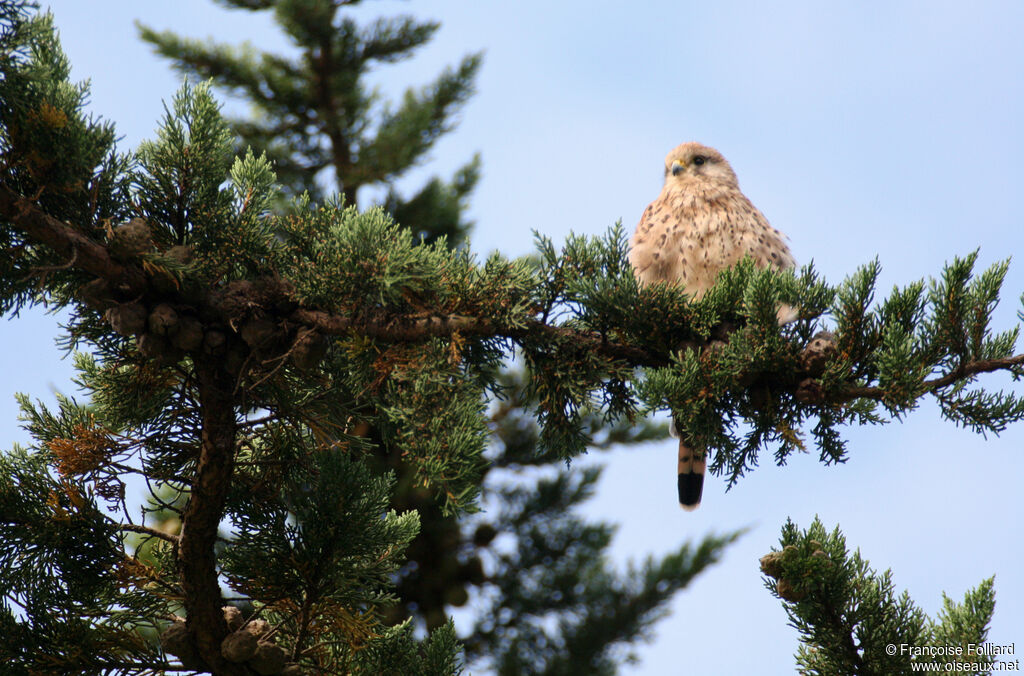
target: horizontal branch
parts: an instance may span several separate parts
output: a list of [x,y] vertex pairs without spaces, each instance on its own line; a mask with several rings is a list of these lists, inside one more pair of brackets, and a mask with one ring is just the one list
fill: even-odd
[[[416,316],[388,315],[383,314],[370,320],[360,320],[317,310],[299,309],[291,317],[302,324],[315,327],[326,334],[344,335],[354,331],[380,340],[411,341],[458,334],[483,338],[508,338],[521,341],[529,339],[568,342],[611,358],[627,361],[636,366],[663,366],[669,363],[665,357],[625,344],[616,342],[592,332],[546,324],[533,317],[524,318],[524,325],[520,327],[501,327],[489,318],[455,315]],[[120,263],[111,256],[106,246],[90,239],[80,231],[47,214],[31,200],[0,184],[0,214],[32,239],[74,259],[73,267],[102,278],[123,292],[140,293],[146,290],[148,283],[146,275],[138,268]],[[203,301],[216,313],[218,303],[209,295]]]
[[400,341],[413,341],[436,337],[446,337],[457,333],[468,336],[490,337],[497,336],[498,332],[493,322],[489,319],[460,315],[439,315],[423,317],[408,317],[397,315],[383,316],[370,320],[358,320],[350,316],[340,316],[317,310],[300,309],[293,312],[293,318],[302,323],[316,328],[326,334],[343,335],[355,332],[377,339]]
[[330,335],[343,335],[355,333],[378,339],[392,341],[412,341],[438,337],[449,337],[455,334],[485,338],[508,338],[521,342],[525,340],[557,342],[566,342],[614,359],[627,361],[634,366],[658,367],[669,364],[668,358],[630,345],[609,340],[597,333],[563,326],[548,325],[533,317],[525,317],[522,327],[502,327],[489,318],[460,315],[405,316],[399,315],[383,315],[368,319],[360,319],[314,310],[300,309],[293,312],[292,319]]
[[117,529],[123,531],[129,531],[143,534],[159,538],[176,545],[178,544],[180,538],[176,535],[165,532],[145,526],[133,524],[118,524]]
[[[304,308],[298,308],[282,319],[313,328],[327,335],[346,335],[354,333],[385,341],[404,342],[456,336],[513,340],[521,344],[569,345],[638,367],[663,367],[670,363],[668,355],[650,352],[641,348],[613,340],[596,332],[567,326],[550,325],[533,316],[523,316],[518,326],[502,325],[490,318],[465,315],[404,315],[382,312],[360,317]],[[35,241],[49,246],[59,253],[68,256],[71,266],[104,279],[124,292],[143,294],[151,284],[140,268],[114,260],[105,245],[91,239],[77,229],[50,216],[31,200],[0,184],[0,214]],[[979,373],[1006,370],[1024,364],[1023,354],[1008,358],[972,361],[941,377],[922,383],[924,390],[930,392]],[[861,398],[882,400],[886,394],[881,387],[851,385],[829,398],[834,404]],[[279,313],[270,301],[275,294],[283,296],[287,294],[285,285],[269,284],[276,289],[266,296],[267,287],[244,303],[233,302],[234,306],[259,307],[269,318]],[[189,298],[202,316],[222,316],[226,314],[223,295],[212,290],[200,298]],[[816,376],[815,368],[795,375]],[[688,342],[678,347],[702,347],[700,343]],[[712,341],[725,339],[726,335],[714,335]],[[727,334],[736,327],[722,327]]]
[[113,258],[105,246],[91,239],[78,230],[47,214],[32,201],[0,183],[0,214],[36,242],[49,246],[56,252],[73,261],[73,267],[105,279],[118,288],[129,293],[144,290],[147,282],[146,276],[139,269],[124,265]]
[[[1024,365],[1024,354],[1019,354],[1012,357],[998,359],[978,360],[965,363],[944,376],[925,381],[921,384],[925,392],[932,392],[978,374],[1003,370],[1008,370],[1014,367]],[[884,397],[884,390],[876,386],[850,386],[842,391],[842,401],[846,401],[861,398],[880,400]]]

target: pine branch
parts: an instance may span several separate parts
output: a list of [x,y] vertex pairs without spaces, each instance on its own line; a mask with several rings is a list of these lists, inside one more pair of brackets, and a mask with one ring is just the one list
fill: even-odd
[[331,335],[344,335],[355,333],[390,342],[420,341],[432,338],[460,335],[482,338],[508,338],[531,341],[572,344],[583,350],[590,351],[613,359],[627,361],[636,366],[666,366],[671,362],[667,356],[654,354],[634,346],[609,340],[593,332],[544,323],[532,317],[523,317],[519,327],[502,327],[489,318],[458,315],[413,316],[383,313],[371,319],[335,315],[321,311],[300,309],[291,315],[295,320]]
[[[520,328],[502,328],[489,318],[456,315],[410,316],[383,313],[371,320],[336,315],[312,309],[297,309],[287,317],[273,307],[274,301],[283,300],[287,293],[286,287],[269,285],[264,298],[248,297],[241,303],[282,319],[289,318],[332,335],[345,335],[353,332],[388,341],[411,341],[462,334],[485,338],[539,339],[568,342],[611,358],[625,360],[637,366],[664,366],[670,363],[667,356],[656,355],[630,345],[609,340],[593,332],[546,324],[530,317],[523,317]],[[108,248],[47,214],[33,202],[0,183],[0,214],[34,240],[67,255],[76,254],[74,268],[101,278],[128,295],[140,295],[154,292],[152,280],[135,266],[120,263],[113,258]],[[200,314],[223,314],[215,293],[199,298]],[[233,299],[232,306],[240,304]]]
[[[949,386],[971,378],[977,374],[1008,370],[1024,365],[1024,354],[1019,354],[1008,358],[975,360],[964,363],[942,377],[923,381],[920,385],[924,392],[929,392]],[[881,401],[885,394],[882,388],[874,386],[849,386],[844,388],[838,397],[831,397],[830,401],[838,403],[863,398]]]
[[[327,335],[348,335],[354,333],[389,342],[410,342],[457,335],[488,339],[511,339],[521,343],[566,345],[635,367],[665,367],[672,362],[669,354],[657,353],[609,338],[596,332],[563,325],[548,324],[534,316],[526,315],[517,318],[515,325],[501,324],[488,317],[437,313],[412,315],[381,311],[360,316],[340,315],[310,308],[281,311],[290,299],[288,285],[278,282],[266,282],[255,293],[244,292],[245,297],[213,291],[187,300],[199,305],[198,314],[217,317],[224,323],[230,323],[232,310],[242,305],[279,321],[288,321],[314,328]],[[127,295],[156,294],[153,281],[134,265],[120,263],[113,258],[108,248],[45,213],[38,205],[0,183],[0,214],[33,239],[65,255],[74,256],[72,268],[98,276]],[[883,401],[887,395],[882,387],[847,384],[824,395],[812,380],[821,374],[820,365],[808,365],[821,357],[822,347],[808,344],[801,356],[801,365],[792,374],[797,381],[803,378],[796,396],[812,404],[839,404],[859,399]],[[1024,353],[1009,358],[972,360],[964,363],[945,375],[919,383],[923,392],[929,392],[961,382],[981,373],[1008,370],[1024,365]],[[680,341],[676,347],[680,353],[690,348],[702,349],[726,339],[738,329],[734,326],[724,326],[709,339]]]
[[36,242],[50,247],[56,252],[74,262],[72,267],[102,278],[129,295],[139,292],[147,286],[146,276],[137,268],[121,264],[113,258],[107,248],[72,227],[61,222],[43,211],[33,199],[27,198],[10,189],[7,185],[0,183],[0,213]]
[[147,535],[164,540],[174,545],[178,545],[180,540],[179,536],[156,529],[136,524],[118,524],[117,529],[123,531],[128,531]]
[[[957,604],[943,594],[944,609],[936,620],[930,620],[905,592],[897,596],[893,587],[891,571],[877,573],[862,556],[860,550],[850,551],[838,527],[829,533],[817,516],[807,531],[800,531],[790,520],[783,526],[780,547],[759,559],[766,586],[782,602],[791,624],[801,635],[796,659],[801,674],[855,674],[867,676],[916,673],[919,667],[928,665],[920,656],[904,650],[892,650],[893,646],[920,646],[980,644],[986,640],[995,604],[993,578],[983,581],[976,589],[968,591],[962,604]],[[965,656],[953,654],[925,657],[928,662],[945,663],[946,671],[961,671],[953,663],[964,660]],[[983,661],[977,656],[966,656],[966,662]]]

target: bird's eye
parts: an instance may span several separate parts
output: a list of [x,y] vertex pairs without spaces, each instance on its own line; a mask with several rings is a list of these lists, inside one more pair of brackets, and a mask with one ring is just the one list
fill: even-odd
[[708,160],[705,156],[698,155],[693,158],[692,163],[697,166],[703,165]]

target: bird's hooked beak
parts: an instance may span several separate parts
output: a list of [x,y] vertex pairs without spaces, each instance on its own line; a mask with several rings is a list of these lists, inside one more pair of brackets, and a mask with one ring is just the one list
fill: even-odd
[[677,176],[686,170],[686,164],[681,160],[677,159],[673,160],[670,166],[670,171],[673,176]]

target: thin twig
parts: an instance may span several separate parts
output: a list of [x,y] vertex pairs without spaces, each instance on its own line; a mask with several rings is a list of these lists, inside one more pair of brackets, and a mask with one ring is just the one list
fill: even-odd
[[168,533],[142,525],[132,524],[128,524],[122,524],[118,525],[118,529],[124,531],[128,531],[145,534],[162,539],[177,546],[180,538],[176,535]]
[[[978,374],[1010,369],[1016,366],[1024,365],[1024,353],[1011,357],[998,359],[980,360],[972,361],[962,365],[944,376],[930,380],[926,380],[921,384],[924,392],[932,392]],[[837,401],[847,401],[860,398],[879,400],[884,397],[884,389],[877,386],[851,386],[843,389]]]
[[280,417],[277,413],[272,413],[260,418],[245,420],[239,422],[237,427],[242,428],[254,427],[264,423],[272,421]]

